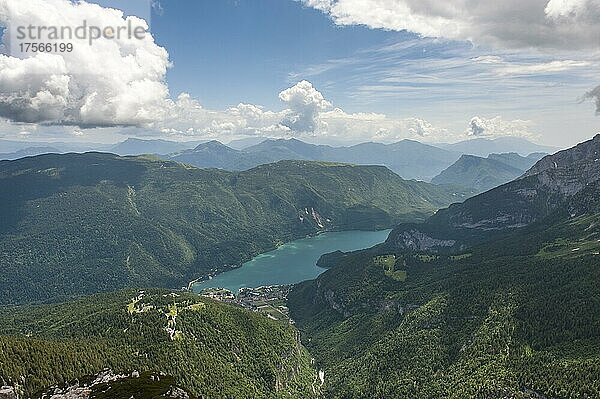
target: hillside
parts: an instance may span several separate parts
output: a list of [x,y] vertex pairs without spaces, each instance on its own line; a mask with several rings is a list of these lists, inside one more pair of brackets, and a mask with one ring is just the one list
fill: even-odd
[[523,157],[515,153],[508,153],[504,154],[490,154],[487,158],[483,158],[471,155],[462,155],[459,160],[431,180],[434,184],[459,186],[480,193],[509,182],[520,176],[542,158],[545,154],[536,153]]
[[[233,306],[217,303],[192,294],[155,290],[141,292],[129,290],[83,298],[77,301],[54,305],[11,307],[0,307],[0,380],[12,385],[16,384],[28,395],[90,375],[94,375],[109,367],[117,375],[135,375],[135,371],[140,377],[108,382],[114,394],[100,397],[128,397],[132,394],[117,396],[115,392],[143,388],[149,393],[175,384],[198,398],[313,398],[318,387],[316,371],[311,368],[309,355],[297,340],[297,332],[289,325],[271,321],[265,317]],[[161,379],[147,378],[157,374]]]
[[[182,287],[192,280],[235,267],[259,254],[275,248],[276,244],[326,230],[386,228],[400,222],[422,220],[437,209],[461,198],[434,185],[404,180],[385,168],[295,161],[281,162],[238,173],[188,167],[177,163],[146,158],[124,158],[109,154],[90,153],[86,154],[47,155],[0,163],[0,304],[64,299],[72,296],[131,287]],[[312,217],[304,217],[308,209]]]
[[[414,398],[600,398],[600,294],[598,261],[600,252],[600,219],[597,152],[598,136],[592,140],[539,162],[524,178],[439,212],[425,223],[397,227],[385,244],[357,253],[330,255],[334,266],[316,280],[300,284],[291,292],[288,302],[291,313],[319,367],[325,370],[325,398],[409,397]],[[525,227],[508,229],[504,225],[490,238],[482,225],[459,228],[453,222],[469,216],[476,208],[480,214],[496,215],[502,212],[503,220],[517,220],[536,208],[535,217],[523,219]],[[530,209],[521,204],[509,207],[516,195],[523,194],[534,204]],[[478,240],[464,240],[460,246],[453,244],[457,237],[466,237],[469,230]],[[538,196],[542,196],[547,207],[538,207]],[[452,245],[454,254],[440,250]],[[583,177],[574,181],[572,173],[579,173]]]
[[363,165],[382,165],[387,167],[404,178],[409,179],[429,180],[457,160],[460,154],[410,140],[404,140],[394,144],[364,143],[349,147],[333,147],[325,145],[317,145],[306,143],[296,139],[271,139],[252,146],[246,147],[242,150],[235,150],[217,142],[213,142],[199,146],[195,149],[172,154],[167,158],[180,162],[184,162],[197,167],[210,167],[228,170],[246,170],[258,165],[275,162],[282,160],[305,160],[339,162]]

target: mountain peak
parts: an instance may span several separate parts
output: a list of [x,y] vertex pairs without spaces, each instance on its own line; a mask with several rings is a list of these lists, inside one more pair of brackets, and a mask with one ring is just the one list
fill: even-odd
[[212,141],[205,142],[200,144],[194,148],[194,151],[199,150],[201,150],[209,148],[214,149],[225,148],[230,149],[230,147],[228,147],[224,144],[216,140],[210,140]]

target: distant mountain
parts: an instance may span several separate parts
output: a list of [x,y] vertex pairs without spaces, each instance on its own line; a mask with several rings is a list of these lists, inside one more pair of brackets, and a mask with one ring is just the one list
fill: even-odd
[[230,141],[227,145],[229,147],[238,150],[242,150],[249,147],[262,143],[263,141],[268,140],[268,138],[260,137],[249,137],[247,138],[239,139]]
[[331,151],[336,151],[333,147],[311,144],[295,139],[278,139],[274,140],[266,140],[257,145],[246,148],[245,151],[253,154],[257,154],[273,162],[286,159],[299,160],[310,160],[333,161],[329,155]]
[[457,160],[460,154],[440,149],[436,147],[411,140],[404,140],[390,144],[370,143],[364,143],[349,147],[335,148],[331,160],[349,162],[359,164],[371,164],[384,165],[406,179],[415,179],[428,181]]
[[28,156],[32,156],[51,153],[62,153],[59,149],[52,147],[48,147],[42,146],[44,147],[29,147],[19,150],[15,152],[11,153],[0,154],[0,160],[13,160],[21,158]]
[[450,144],[436,144],[436,146],[452,151],[470,155],[474,155],[482,157],[486,157],[493,153],[516,153],[522,156],[537,152],[546,153],[553,153],[559,150],[559,148],[536,144],[526,139],[517,137],[501,137],[495,139],[477,138]]
[[547,153],[539,152],[531,153],[525,157],[514,152],[512,153],[504,153],[496,154],[496,153],[488,155],[488,159],[496,160],[502,162],[507,165],[526,171],[531,168],[534,164],[549,154]]
[[322,231],[341,229],[377,229],[390,227],[400,222],[422,220],[439,208],[461,198],[446,189],[430,184],[405,180],[382,166],[357,166],[305,161],[286,161],[260,166],[244,172],[229,172],[212,169],[199,169],[171,161],[162,161],[149,157],[121,157],[111,154],[87,153],[83,154],[45,155],[0,163],[0,303],[15,303],[67,298],[74,295],[132,287],[181,287],[193,280],[235,267],[254,256],[274,248],[277,242],[285,242]]
[[54,141],[50,142],[24,141],[0,140],[0,153],[4,154],[13,153],[32,148],[51,148],[58,151],[52,151],[61,153],[72,152],[101,151],[108,151],[112,145],[89,142],[79,142],[75,141],[71,142],[60,142]]
[[188,164],[201,168],[215,168],[230,171],[240,171],[247,170],[259,165],[275,161],[280,159],[271,159],[262,154],[255,154],[233,149],[217,141],[212,141],[200,144],[196,147],[192,149],[182,151],[169,155],[169,159],[174,161]]
[[34,145],[34,143],[17,141],[0,139],[0,153],[13,153],[31,146],[45,146],[45,143],[39,144],[37,143]]
[[506,154],[491,154],[488,158],[484,158],[471,155],[464,155],[455,163],[443,171],[437,176],[432,179],[432,183],[458,186],[473,190],[478,193],[483,192],[513,180],[520,176],[536,162],[545,155],[538,153],[523,157],[515,153],[508,153]]
[[278,139],[276,140],[266,140],[256,145],[248,147],[243,150],[234,150],[216,142],[212,142],[211,146],[200,146],[195,149],[173,154],[168,158],[180,162],[184,162],[199,167],[211,167],[229,170],[245,170],[261,164],[276,162],[282,160],[305,160],[339,162],[361,165],[381,165],[389,168],[406,179],[417,179],[427,181],[457,160],[461,155],[432,146],[413,141],[407,140],[392,144],[366,143],[348,147],[335,147],[311,144],[295,139]]
[[110,152],[120,155],[138,155],[149,154],[164,155],[188,149],[197,146],[200,142],[176,142],[159,139],[153,140],[148,140],[133,138],[129,138],[124,141],[115,145],[110,148]]

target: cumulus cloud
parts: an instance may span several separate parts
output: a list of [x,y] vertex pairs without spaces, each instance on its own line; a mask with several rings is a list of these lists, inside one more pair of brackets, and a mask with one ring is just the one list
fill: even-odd
[[552,48],[559,49],[597,48],[600,35],[600,0],[510,0],[482,2],[478,0],[449,0],[445,1],[425,0],[301,0],[307,7],[312,7],[329,15],[337,25],[363,25],[374,29],[405,30],[424,36],[463,40],[514,48],[521,47]]
[[279,94],[279,98],[288,106],[289,111],[282,124],[292,130],[300,132],[313,132],[317,127],[319,113],[331,108],[332,104],[328,102],[318,90],[316,90],[310,82],[303,80],[292,87],[283,91]]
[[536,133],[532,132],[531,127],[532,123],[530,121],[520,120],[505,121],[502,117],[498,116],[491,118],[487,118],[476,116],[470,120],[468,129],[467,130],[467,136],[476,137],[498,137],[507,136],[529,138],[534,138],[538,136]]
[[452,135],[446,129],[435,126],[425,120],[417,118],[391,118],[383,114],[375,113],[347,113],[338,108],[319,114],[319,128],[314,134],[318,136],[337,138],[355,141],[371,141],[392,142],[407,138],[432,141],[439,140],[447,140]]
[[165,106],[156,116],[156,121],[147,124],[146,126],[152,130],[167,134],[189,136],[199,136],[205,138],[215,138],[227,136],[237,136],[268,135],[279,136],[284,135],[291,130],[280,122],[286,117],[286,112],[279,112],[267,111],[256,105],[242,103],[224,111],[218,111],[206,109],[195,99],[186,93],[181,93],[176,100],[167,100]]
[[545,14],[550,18],[557,20],[565,18],[571,18],[575,17],[584,18],[588,12],[595,9],[596,12],[599,4],[593,0],[550,0],[545,7]]
[[[71,124],[90,126],[137,125],[152,121],[156,112],[163,108],[168,96],[168,89],[165,83],[165,76],[169,63],[167,51],[156,44],[149,33],[141,39],[123,34],[114,39],[100,38],[90,45],[87,40],[72,37],[73,51],[58,54],[38,53],[21,58],[0,54],[0,116],[17,122]],[[68,0],[0,0],[0,25],[6,28],[4,41],[8,40],[8,33],[14,33],[18,26],[51,26],[76,28],[86,21],[88,25],[102,28],[128,26],[148,28],[145,21],[133,16],[125,17],[121,11],[83,2],[72,2]]]
[[585,94],[583,99],[586,100],[591,100],[595,102],[596,108],[596,115],[600,115],[600,85],[599,85]]

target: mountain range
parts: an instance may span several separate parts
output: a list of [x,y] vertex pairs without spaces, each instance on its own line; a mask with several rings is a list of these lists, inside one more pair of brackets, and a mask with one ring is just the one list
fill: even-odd
[[492,153],[518,152],[527,155],[531,152],[553,152],[553,148],[538,145],[523,139],[506,138],[493,140],[485,139],[476,139],[449,145],[431,145],[409,140],[404,140],[393,144],[363,143],[348,147],[336,147],[325,145],[309,144],[296,139],[268,139],[256,137],[233,141],[227,146],[217,141],[207,142],[198,141],[180,142],[161,140],[131,138],[113,145],[97,144],[38,143],[34,145],[24,142],[0,141],[0,159],[17,159],[23,156],[38,155],[48,153],[59,153],[93,151],[111,152],[120,155],[138,155],[151,154],[158,155],[167,160],[173,160],[204,168],[215,168],[233,171],[246,170],[259,165],[284,160],[306,160],[340,162],[364,165],[384,165],[404,178],[428,181],[458,160],[461,155],[473,152],[482,153],[486,156]]

